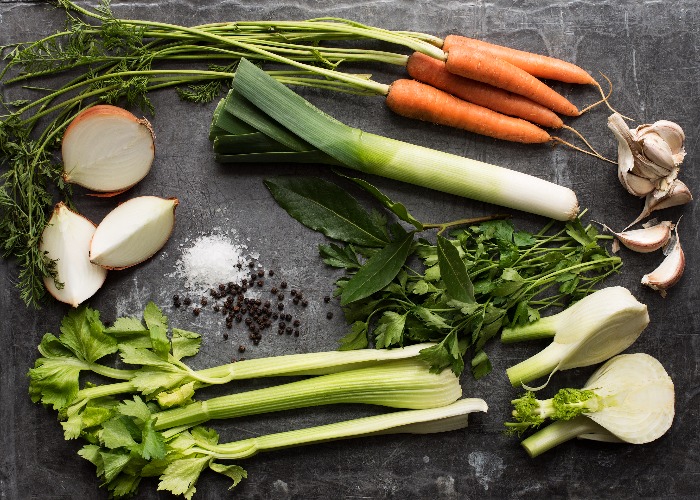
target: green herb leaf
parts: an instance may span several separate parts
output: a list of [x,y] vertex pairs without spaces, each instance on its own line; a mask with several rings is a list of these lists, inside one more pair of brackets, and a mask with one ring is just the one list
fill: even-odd
[[397,275],[405,263],[411,251],[413,243],[413,233],[409,233],[402,239],[395,240],[370,258],[346,284],[341,295],[341,305],[345,305],[369,296],[387,286]]
[[167,359],[171,346],[167,336],[167,330],[168,324],[167,317],[165,317],[155,303],[149,302],[146,307],[144,313],[144,319],[148,328],[154,352],[163,359]]
[[137,444],[122,417],[118,417],[105,422],[102,425],[102,432],[101,436],[104,446],[111,449],[123,447],[130,448],[137,445]]
[[172,354],[175,359],[179,360],[185,357],[195,356],[199,351],[202,342],[201,335],[194,332],[173,328],[171,341],[172,345]]
[[351,325],[351,332],[340,339],[341,346],[340,344],[339,350],[343,351],[348,350],[365,349],[368,345],[368,340],[367,336],[368,326],[366,322],[356,321]]
[[335,184],[316,177],[307,177],[292,176],[267,179],[264,183],[278,204],[294,218],[309,228],[320,232],[333,239],[370,247],[382,247],[388,243],[388,238],[383,228],[377,224],[370,214],[351,196]]
[[208,455],[203,457],[185,458],[173,461],[167,467],[160,478],[158,490],[165,490],[177,495],[183,495],[186,499],[191,500],[196,490],[194,486],[201,473],[208,465],[211,459]]
[[164,458],[166,453],[165,443],[161,434],[155,430],[155,420],[151,419],[144,425],[142,433],[142,439],[140,453],[143,458],[147,460]]
[[324,262],[331,267],[342,268],[349,270],[353,270],[358,269],[361,265],[354,250],[352,245],[340,246],[332,243],[329,245],[319,245],[319,252]]
[[210,469],[217,473],[222,474],[232,479],[233,483],[229,488],[229,491],[239,484],[241,480],[247,478],[247,473],[242,467],[235,465],[231,465],[227,466],[214,462],[209,465]]
[[384,206],[397,216],[400,219],[414,226],[417,230],[422,231],[424,228],[422,223],[416,219],[409,213],[407,208],[401,202],[395,202],[392,200],[373,185],[363,179],[346,176],[340,173],[336,172],[339,175],[353,181],[374,197]]
[[473,377],[477,380],[481,378],[486,375],[492,371],[492,366],[490,361],[488,357],[484,351],[480,350],[472,356],[471,364],[471,368]]
[[375,330],[376,340],[376,348],[380,349],[396,345],[403,345],[403,335],[407,314],[400,315],[392,311],[386,311],[381,317]]
[[61,334],[59,338],[60,342],[74,353],[77,358],[87,362],[92,363],[106,355],[116,352],[118,344],[114,338],[104,333],[104,327],[99,318],[99,312],[84,306],[82,306],[69,312],[64,318],[61,325]]
[[469,276],[465,265],[459,255],[457,248],[448,240],[439,234],[437,237],[437,250],[440,273],[446,287],[447,295],[453,299],[465,303],[474,302],[474,288]]

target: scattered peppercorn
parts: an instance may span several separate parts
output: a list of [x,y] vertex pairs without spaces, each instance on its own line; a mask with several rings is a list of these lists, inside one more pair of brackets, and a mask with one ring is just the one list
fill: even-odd
[[303,307],[307,307],[309,304],[308,300],[304,299],[305,300],[302,300],[301,304]]
[[258,278],[259,277],[263,277],[265,274],[263,269],[259,269],[257,273]]
[[295,327],[299,327],[301,323],[300,320],[296,319],[295,319],[293,323],[293,324]]
[[257,285],[258,287],[262,287],[264,284],[264,279],[263,281],[262,279],[257,281]]
[[193,314],[196,316],[198,316],[200,314],[201,310],[199,307],[195,307],[193,310]]
[[292,335],[293,329],[291,327],[287,327],[285,330],[286,334],[290,335],[291,333]]
[[216,303],[213,307],[213,311],[215,312],[219,312],[220,310],[220,306],[217,304]]
[[290,293],[291,293],[292,296],[296,296],[297,295],[297,291],[296,289],[292,289]]
[[301,332],[297,329],[295,330],[294,331],[294,335],[295,337],[299,337],[300,333]]
[[189,297],[185,297],[183,301],[183,303],[187,306],[189,306],[191,303],[191,299]]
[[281,288],[286,289],[288,285],[286,281],[282,281],[280,285]]
[[200,300],[200,304],[203,306],[206,306],[208,302],[206,298],[204,297],[203,296]]
[[300,301],[298,297],[294,297],[293,302],[296,305],[298,305]]
[[323,299],[325,303],[329,303],[331,299],[331,297],[329,296],[325,296]]
[[250,261],[248,265],[250,268],[254,267],[255,263],[254,265],[254,261]]
[[327,319],[332,319],[333,317],[333,313],[329,311],[326,315]]
[[238,350],[241,353],[245,352],[246,348],[244,345],[239,345]]
[[223,335],[224,340],[228,340],[229,336],[228,333],[224,332]]
[[276,295],[278,292],[278,288],[276,287],[272,287],[270,291],[272,293],[270,294]]
[[284,304],[281,302],[278,303],[278,308],[280,311],[284,309]]
[[274,270],[270,269],[268,272],[269,277],[270,276],[274,276]]

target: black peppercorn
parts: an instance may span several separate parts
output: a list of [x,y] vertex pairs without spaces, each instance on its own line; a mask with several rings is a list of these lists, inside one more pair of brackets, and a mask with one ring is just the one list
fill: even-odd
[[213,311],[215,312],[219,312],[220,310],[220,306],[217,304],[216,303],[213,307]]
[[297,291],[296,289],[292,289],[290,293],[291,293],[292,296],[296,296],[297,295]]
[[226,328],[231,329],[232,327],[232,323],[226,323]]
[[259,339],[255,338],[254,340],[253,338],[253,344],[257,346],[259,343]]
[[221,291],[225,291],[226,289],[226,284],[222,283],[221,282],[218,286],[218,289]]
[[286,289],[288,285],[286,281],[282,281],[280,285],[281,288]]
[[173,301],[175,302],[179,302],[180,300],[180,298],[178,294],[175,294],[173,297]]
[[241,322],[243,318],[241,314],[237,314],[235,317],[236,322],[240,323]]
[[269,301],[265,301],[265,304],[264,302],[263,306],[265,309],[269,309],[271,306],[271,302]]
[[302,300],[301,304],[303,307],[307,307],[309,303],[308,300],[304,299],[305,300]]
[[292,315],[288,313],[286,314],[284,319],[287,321],[291,321],[292,319]]
[[255,263],[254,265],[254,261],[250,261],[248,264],[248,265],[250,268],[254,267]]
[[265,274],[263,269],[259,269],[257,273],[258,278],[259,277],[263,277]]
[[224,332],[223,335],[224,340],[228,340],[229,336],[228,333]]
[[268,271],[268,275],[270,276],[274,276],[274,269],[273,271],[272,269]]
[[333,313],[329,311],[326,315],[327,319],[332,319],[333,317]]
[[197,307],[193,309],[193,313],[196,317],[197,316],[200,314],[201,310],[199,307]]
[[293,329],[291,327],[287,327],[285,330],[286,334],[290,335],[291,333],[292,335]]
[[299,327],[301,323],[300,320],[296,319],[295,319],[293,323],[293,324],[295,327]]
[[203,296],[200,300],[200,304],[203,306],[206,306],[208,302],[206,298],[204,297]]
[[272,315],[272,319],[275,320],[277,320],[279,316],[277,313],[273,313]]
[[298,297],[294,297],[293,302],[296,305],[298,305],[300,301]]
[[301,332],[297,329],[295,330],[294,331],[294,335],[295,337],[299,337],[300,333]]
[[242,265],[240,262],[236,264],[236,267],[239,269],[243,268],[242,267]]
[[264,281],[263,280],[259,280],[258,279],[257,284],[258,287],[262,287],[264,285]]
[[329,296],[325,296],[323,299],[325,303],[329,303],[331,299],[331,297]]
[[238,350],[241,353],[245,352],[246,348],[244,345],[239,345]]
[[283,293],[279,293],[277,296],[278,300],[281,301],[284,299],[284,295]]
[[273,286],[270,291],[272,293],[270,294],[276,295],[278,292],[278,288]]
[[278,308],[280,311],[284,309],[284,305],[281,301],[279,304],[278,302]]
[[187,306],[189,306],[191,303],[191,299],[189,297],[185,297],[183,301],[183,303]]

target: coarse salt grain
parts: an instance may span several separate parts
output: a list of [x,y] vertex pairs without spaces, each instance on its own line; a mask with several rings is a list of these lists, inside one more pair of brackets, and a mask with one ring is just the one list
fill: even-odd
[[[199,236],[189,247],[184,249],[181,256],[176,264],[175,276],[184,278],[184,287],[193,292],[205,291],[216,286],[220,283],[239,282],[248,276],[249,272],[247,265],[247,259],[258,257],[247,253],[247,246],[233,241],[224,234],[212,234]],[[236,265],[240,263],[245,265],[240,269]]]

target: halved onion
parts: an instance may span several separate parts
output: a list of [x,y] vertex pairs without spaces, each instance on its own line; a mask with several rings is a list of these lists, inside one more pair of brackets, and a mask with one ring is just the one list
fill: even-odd
[[75,117],[64,133],[62,144],[62,153],[64,168],[63,178],[66,182],[77,184],[92,190],[102,192],[122,191],[129,188],[144,178],[151,168],[155,152],[153,131],[149,122],[145,119],[139,119],[131,113],[121,108],[110,105],[96,105],[81,112]]
[[140,263],[154,255],[167,241],[173,229],[175,218],[174,211],[179,202],[177,198],[163,198],[152,196],[143,196],[128,200],[110,212],[97,227],[90,246],[90,261],[109,269],[123,269]]
[[90,242],[95,232],[95,225],[86,218],[70,210],[62,201],[55,206],[52,216],[42,234],[40,250],[47,253],[48,257],[57,261],[57,278],[64,286],[59,289],[52,278],[48,277],[44,278],[45,285],[50,294],[60,301],[71,305],[75,307],[92,296],[102,285],[106,279],[107,270],[90,262],[89,257]]

